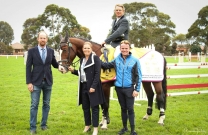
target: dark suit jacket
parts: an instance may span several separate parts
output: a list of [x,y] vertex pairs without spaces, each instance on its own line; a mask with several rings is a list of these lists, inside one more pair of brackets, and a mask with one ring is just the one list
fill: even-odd
[[112,31],[110,36],[108,36],[108,37],[105,41],[105,43],[110,44],[114,47],[118,46],[122,40],[123,39],[119,40],[117,40],[115,39],[121,37],[121,35],[124,37],[123,40],[128,40],[129,27],[129,23],[125,16],[123,16],[117,21],[119,22],[115,23],[116,19],[114,21],[113,19],[112,26]]
[[44,73],[45,75],[46,80],[49,86],[53,84],[53,80],[52,75],[51,64],[54,68],[58,68],[58,64],[55,58],[54,54],[54,50],[50,48],[46,47],[47,49],[47,55],[45,61],[45,63],[43,63],[38,49],[38,46],[37,46],[33,48],[32,47],[29,51],[28,49],[28,53],[26,65],[26,84],[32,83],[34,85],[40,85],[44,77]]
[[[101,62],[98,56],[95,55],[91,53],[90,58],[89,56],[88,60],[85,65],[84,70],[86,75],[87,85],[87,89],[90,90],[90,88],[94,88],[95,90],[96,91],[92,93],[88,93],[89,95],[90,100],[90,104],[91,106],[95,106],[101,104],[103,104],[105,101],[104,94],[102,88],[101,82],[100,80]],[[79,77],[78,97],[78,105],[82,104],[81,96],[80,98],[82,88],[81,87],[80,77],[81,73],[81,69],[79,67],[79,70],[74,70],[74,72],[72,74],[78,75]],[[80,61],[80,65],[82,64],[83,58]]]

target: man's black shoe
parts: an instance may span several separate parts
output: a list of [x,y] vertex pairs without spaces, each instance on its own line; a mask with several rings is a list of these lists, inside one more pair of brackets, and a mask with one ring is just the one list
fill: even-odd
[[49,129],[45,126],[40,128],[43,130],[44,132],[44,130],[48,130]]
[[121,135],[128,131],[128,129],[126,128],[121,129],[118,133],[118,135]]
[[132,131],[130,135],[136,135],[138,134],[134,131],[133,133]]

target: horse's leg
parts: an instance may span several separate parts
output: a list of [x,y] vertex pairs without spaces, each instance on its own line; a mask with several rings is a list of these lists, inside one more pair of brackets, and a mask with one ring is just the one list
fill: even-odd
[[155,91],[157,95],[156,96],[156,100],[158,108],[160,111],[158,124],[163,125],[164,125],[165,115],[165,100],[166,96],[164,92],[163,93],[162,82],[154,82],[153,84],[155,88]]
[[104,94],[106,101],[102,106],[101,104],[103,116],[102,117],[102,121],[100,123],[101,129],[107,129],[107,124],[111,123],[110,122],[109,111],[110,95],[110,90],[111,84],[109,83],[103,83],[102,86],[104,93]]
[[147,113],[146,114],[143,118],[145,120],[147,120],[150,115],[152,114],[152,110],[153,102],[154,94],[153,90],[151,86],[151,82],[142,82],[143,87],[146,93],[148,101]]

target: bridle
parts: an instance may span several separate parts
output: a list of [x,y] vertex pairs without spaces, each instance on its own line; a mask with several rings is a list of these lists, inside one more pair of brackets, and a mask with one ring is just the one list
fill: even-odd
[[[73,48],[72,46],[72,42],[71,44],[70,39],[68,39],[68,42],[62,42],[64,41],[60,42],[60,44],[59,48],[61,48],[66,45],[68,46],[68,54],[67,59],[65,59],[58,61],[59,65],[63,66],[68,73],[68,67],[72,66],[73,67],[75,68],[78,64],[78,63],[80,60],[80,59],[74,62],[72,61],[70,61],[70,51],[71,49],[73,53],[76,54],[76,53]],[[64,62],[67,64],[62,64]],[[65,51],[67,50],[62,50]]]
[[[66,45],[68,46],[68,54],[67,59],[65,59],[58,61],[59,65],[63,66],[66,71],[68,72],[68,67],[72,66],[74,68],[75,70],[75,68],[78,64],[80,60],[79,58],[77,61],[74,61],[76,62],[70,61],[70,54],[71,50],[70,52],[71,49],[72,51],[76,56],[76,53],[72,46],[72,42],[71,44],[70,39],[69,37],[67,41],[65,40],[66,41],[61,41],[59,47],[59,49]],[[95,51],[96,52],[102,48],[102,46]],[[63,62],[67,64],[62,64]],[[62,50],[65,51],[67,50]]]

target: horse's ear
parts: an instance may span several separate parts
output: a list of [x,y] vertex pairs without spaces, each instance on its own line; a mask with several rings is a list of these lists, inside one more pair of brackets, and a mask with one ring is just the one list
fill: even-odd
[[66,32],[65,41],[66,42],[68,42],[68,37],[69,39],[68,32]]

